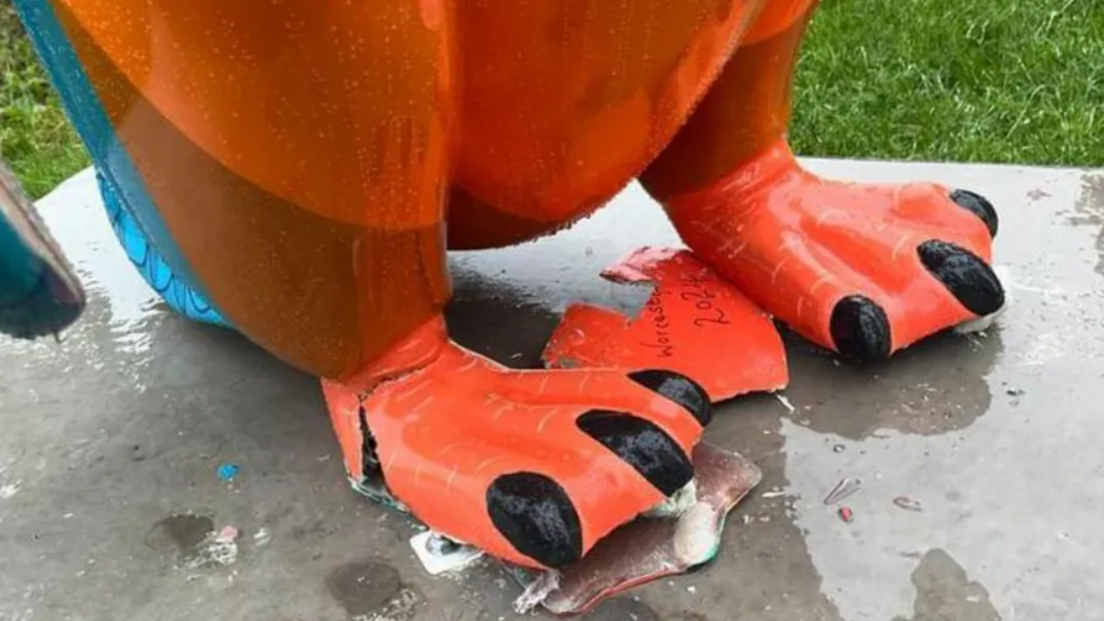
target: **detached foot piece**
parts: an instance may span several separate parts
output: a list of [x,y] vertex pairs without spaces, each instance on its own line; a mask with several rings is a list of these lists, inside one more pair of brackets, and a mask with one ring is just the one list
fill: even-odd
[[653,292],[639,317],[627,318],[614,311],[582,303],[569,307],[542,355],[548,366],[558,368],[618,368],[632,370],[664,367],[695,379],[715,403],[751,392],[782,390],[789,380],[786,356],[781,338],[770,316],[687,250],[645,247],[637,250],[621,262],[603,271],[602,277],[616,283],[653,287]]

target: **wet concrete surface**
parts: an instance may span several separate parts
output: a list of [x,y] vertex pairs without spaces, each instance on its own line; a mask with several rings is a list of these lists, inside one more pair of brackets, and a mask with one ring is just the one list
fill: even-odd
[[[1104,565],[1104,450],[1104,326],[1104,173],[1073,170],[815,161],[812,167],[830,176],[874,180],[934,179],[986,193],[1003,211],[996,261],[1009,289],[1012,305],[996,327],[973,337],[942,336],[909,350],[884,366],[856,368],[788,336],[793,413],[773,396],[749,396],[721,407],[707,439],[751,458],[764,469],[764,483],[732,516],[718,562],[696,573],[649,585],[610,601],[588,617],[591,621],[858,620],[894,621],[1087,620],[1104,618],[1104,590],[1093,586]],[[390,620],[496,621],[515,618],[509,603],[520,591],[501,569],[485,561],[459,577],[429,578],[406,543],[416,525],[353,494],[345,481],[316,380],[293,371],[234,334],[193,324],[166,312],[116,247],[88,174],[82,174],[42,202],[43,213],[89,289],[90,309],[60,343],[0,342],[0,621],[145,619]],[[634,186],[599,215],[554,238],[513,249],[452,257],[458,295],[448,318],[460,342],[513,366],[533,366],[566,304],[581,299],[633,312],[643,301],[645,292],[601,281],[597,272],[639,245],[675,242],[659,210]],[[822,499],[844,476],[862,479],[861,491],[845,500],[855,519],[845,524]],[[216,472],[224,462],[240,465],[239,475],[226,482]],[[893,502],[902,496],[914,503],[910,511]]]

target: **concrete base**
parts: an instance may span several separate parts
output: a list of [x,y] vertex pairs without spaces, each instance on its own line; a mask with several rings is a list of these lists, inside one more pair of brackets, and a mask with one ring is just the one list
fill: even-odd
[[[811,166],[830,176],[884,180],[933,179],[986,193],[1004,217],[996,254],[1012,303],[996,327],[974,337],[941,337],[911,349],[883,367],[854,368],[791,337],[792,412],[772,395],[741,399],[721,408],[707,439],[757,461],[766,475],[757,493],[734,512],[718,562],[696,574],[649,585],[603,606],[590,620],[824,620],[931,621],[1102,618],[1104,596],[1097,579],[1104,567],[1104,474],[1102,382],[1104,364],[1104,173],[1069,170],[816,161]],[[509,604],[520,590],[495,564],[483,562],[460,577],[430,578],[406,542],[415,531],[410,520],[356,497],[345,481],[316,380],[285,367],[238,335],[189,323],[165,311],[118,250],[99,206],[92,177],[85,172],[42,201],[44,215],[90,291],[90,310],[59,344],[0,341],[0,621],[149,619],[308,621],[355,619],[480,621],[515,618]],[[541,348],[568,302],[582,299],[631,311],[643,301],[641,292],[600,281],[598,271],[638,245],[676,241],[660,212],[635,186],[595,217],[566,233],[521,248],[453,257],[457,294],[449,319],[460,342],[513,366],[536,366]],[[862,489],[844,502],[855,514],[846,524],[822,500],[844,476],[863,479]],[[219,466],[230,463],[241,466],[233,480],[219,478]],[[203,537],[230,525],[219,539]]]

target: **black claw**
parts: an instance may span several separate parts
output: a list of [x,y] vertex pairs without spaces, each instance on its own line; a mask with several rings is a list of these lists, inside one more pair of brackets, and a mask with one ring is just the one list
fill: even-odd
[[978,194],[970,191],[958,189],[953,191],[950,195],[951,200],[974,214],[985,223],[989,231],[991,238],[995,238],[999,229],[999,218],[996,210],[989,200]]
[[830,324],[830,331],[837,350],[840,354],[861,362],[876,362],[888,359],[891,352],[891,330],[888,318],[884,310],[870,299],[860,295],[851,295],[839,301],[833,311]]
[[686,376],[676,373],[659,370],[647,370],[630,374],[629,378],[638,384],[677,403],[690,412],[704,428],[712,421],[713,413],[712,401],[707,392],[698,384]]
[[579,517],[565,490],[551,478],[538,474],[521,472],[500,476],[491,484],[486,493],[488,512],[493,524],[517,551],[550,568],[560,568],[575,562],[582,557],[582,532]]
[[693,478],[693,467],[685,452],[670,436],[652,422],[629,414],[605,411],[592,411],[578,418],[577,425],[585,433],[602,444],[631,466],[661,492],[668,497],[685,487]]
[[947,242],[932,240],[919,246],[918,251],[921,261],[930,272],[947,287],[965,308],[979,316],[986,316],[998,311],[1005,304],[1005,294],[1002,286],[992,269],[980,258],[965,249]]

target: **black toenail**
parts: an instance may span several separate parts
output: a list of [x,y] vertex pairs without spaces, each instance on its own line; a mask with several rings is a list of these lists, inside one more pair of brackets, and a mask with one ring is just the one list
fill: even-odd
[[830,331],[837,350],[840,354],[860,362],[872,362],[883,361],[889,358],[891,351],[891,328],[886,314],[880,305],[861,295],[853,295],[840,300],[834,308],[830,323]]
[[712,421],[713,412],[712,401],[704,388],[686,376],[676,373],[659,370],[646,370],[629,374],[629,378],[635,382],[677,403],[691,413],[704,428]]
[[565,490],[551,478],[538,474],[521,472],[499,476],[485,492],[488,512],[493,524],[517,551],[550,568],[563,567],[580,559],[582,555],[582,534],[579,517]]
[[994,272],[981,258],[958,246],[943,241],[931,240],[919,246],[918,251],[921,261],[930,272],[945,285],[966,309],[979,316],[987,316],[999,310],[1005,304],[1005,296],[1003,288]]
[[952,192],[950,195],[951,200],[974,214],[984,222],[989,231],[991,238],[995,238],[998,232],[999,226],[999,218],[996,210],[990,201],[978,194],[970,191],[958,189]]
[[652,422],[629,414],[605,411],[592,411],[578,418],[577,425],[585,433],[602,444],[631,466],[661,492],[668,497],[685,487],[693,478],[693,466],[682,448],[666,433]]

